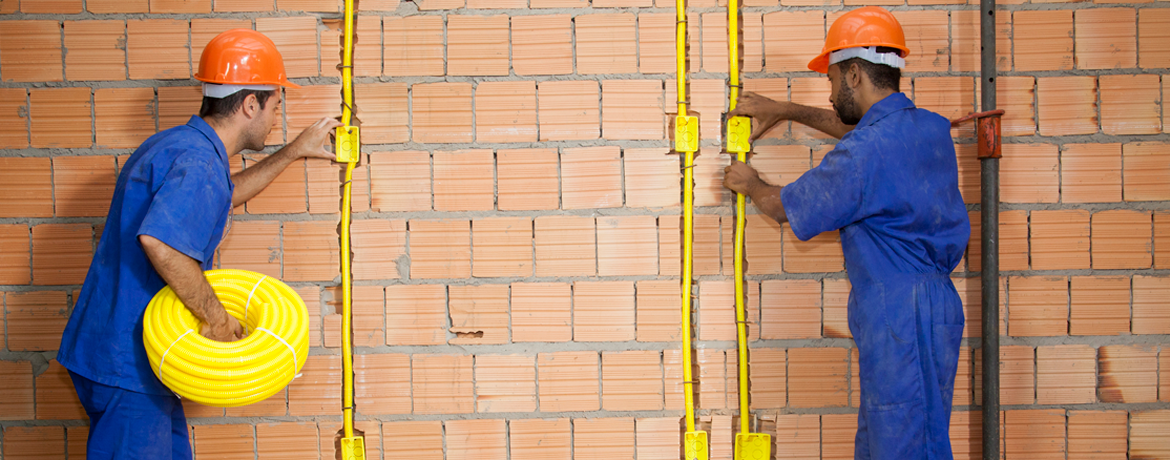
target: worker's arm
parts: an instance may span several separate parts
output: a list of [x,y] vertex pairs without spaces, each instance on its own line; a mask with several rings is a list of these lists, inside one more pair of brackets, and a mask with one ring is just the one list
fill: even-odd
[[768,184],[761,179],[757,171],[747,164],[734,160],[725,169],[725,173],[723,185],[732,191],[750,196],[754,205],[763,213],[777,222],[782,224],[788,221],[781,198],[781,191],[783,187]]
[[833,110],[817,108],[784,101],[776,101],[752,92],[743,92],[737,101],[737,108],[728,113],[728,117],[739,116],[751,117],[755,122],[751,137],[753,141],[759,138],[780,122],[789,120],[806,125],[839,139],[852,130],[854,126],[844,124]]
[[138,237],[141,245],[152,265],[183,303],[195,316],[206,324],[199,333],[209,339],[226,342],[244,337],[244,331],[237,319],[230,315],[216,296],[196,260],[176,250],[154,237],[143,234]]
[[307,128],[291,143],[246,169],[231,176],[234,187],[232,202],[233,207],[241,205],[258,194],[292,163],[303,158],[333,159],[336,155],[331,151],[330,134],[341,123],[332,118],[322,118]]

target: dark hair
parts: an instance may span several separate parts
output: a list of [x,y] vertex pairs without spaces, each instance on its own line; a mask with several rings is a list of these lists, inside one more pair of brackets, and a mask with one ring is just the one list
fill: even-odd
[[232,115],[240,108],[247,96],[254,94],[262,109],[266,108],[266,103],[269,98],[276,94],[276,91],[242,90],[223,98],[218,98],[204,97],[202,101],[202,105],[199,112],[199,117],[227,117]]
[[[890,89],[896,92],[900,92],[901,69],[882,64],[877,64],[858,58],[851,58],[837,64],[842,72],[847,71],[853,64],[857,64],[868,76],[875,87],[881,89]],[[878,47],[877,51],[880,53],[900,53],[899,49],[887,47]]]

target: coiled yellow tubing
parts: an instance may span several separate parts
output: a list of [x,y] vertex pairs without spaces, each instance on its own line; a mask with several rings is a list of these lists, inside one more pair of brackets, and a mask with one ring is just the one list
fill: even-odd
[[164,384],[179,396],[205,405],[219,407],[237,407],[261,401],[284,389],[300,371],[306,361],[309,349],[308,330],[308,316],[304,302],[295,291],[279,280],[262,274],[243,270],[220,269],[204,272],[207,279],[229,314],[240,320],[249,336],[233,342],[218,342],[199,335],[201,323],[183,304],[168,285],[156,294],[146,308],[143,338],[152,369]]

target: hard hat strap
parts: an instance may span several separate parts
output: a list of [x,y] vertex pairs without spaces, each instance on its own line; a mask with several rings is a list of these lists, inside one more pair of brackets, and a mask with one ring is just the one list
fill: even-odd
[[203,85],[203,96],[217,99],[224,98],[243,90],[269,91],[273,91],[279,88],[277,85],[245,85],[225,84],[205,83]]
[[876,47],[855,47],[837,50],[830,53],[829,60],[830,65],[854,58],[859,58],[872,63],[887,65],[896,68],[901,69],[905,67],[905,59],[899,56],[895,53],[879,53]]

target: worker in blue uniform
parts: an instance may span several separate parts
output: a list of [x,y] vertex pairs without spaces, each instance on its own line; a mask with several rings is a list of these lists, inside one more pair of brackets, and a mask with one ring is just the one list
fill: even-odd
[[968,214],[957,185],[957,164],[948,119],[917,107],[899,90],[900,70],[908,53],[901,27],[889,12],[877,6],[848,11],[831,26],[823,53],[809,64],[811,70],[829,74],[833,111],[772,100],[746,92],[729,116],[749,116],[755,119],[754,139],[784,120],[793,120],[841,139],[819,164],[785,187],[766,184],[748,164],[734,162],[725,169],[725,187],[749,195],[758,210],[781,223],[787,222],[797,238],[804,241],[826,231],[839,230],[847,272],[852,285],[848,303],[849,326],[858,349],[861,399],[855,443],[856,460],[936,460],[953,458],[949,437],[949,420],[964,317],[960,298],[949,276],[964,254],[970,232]]
[[188,123],[150,136],[126,161],[119,175],[103,234],[65,330],[57,360],[69,370],[76,392],[91,422],[86,455],[89,460],[128,459],[189,459],[193,457],[181,401],[159,381],[152,371],[143,343],[144,310],[153,295],[169,284],[189,310],[204,323],[199,333],[214,340],[229,341],[243,337],[242,325],[225,310],[202,273],[210,267],[233,210],[265,188],[284,168],[303,158],[332,159],[329,134],[341,123],[325,117],[303,131],[293,142],[242,172],[232,174],[228,162],[243,149],[262,150],[277,117],[281,87],[297,87],[286,78],[282,59],[273,42],[257,31],[238,29],[218,35],[205,47],[196,78],[204,83],[202,108]]

